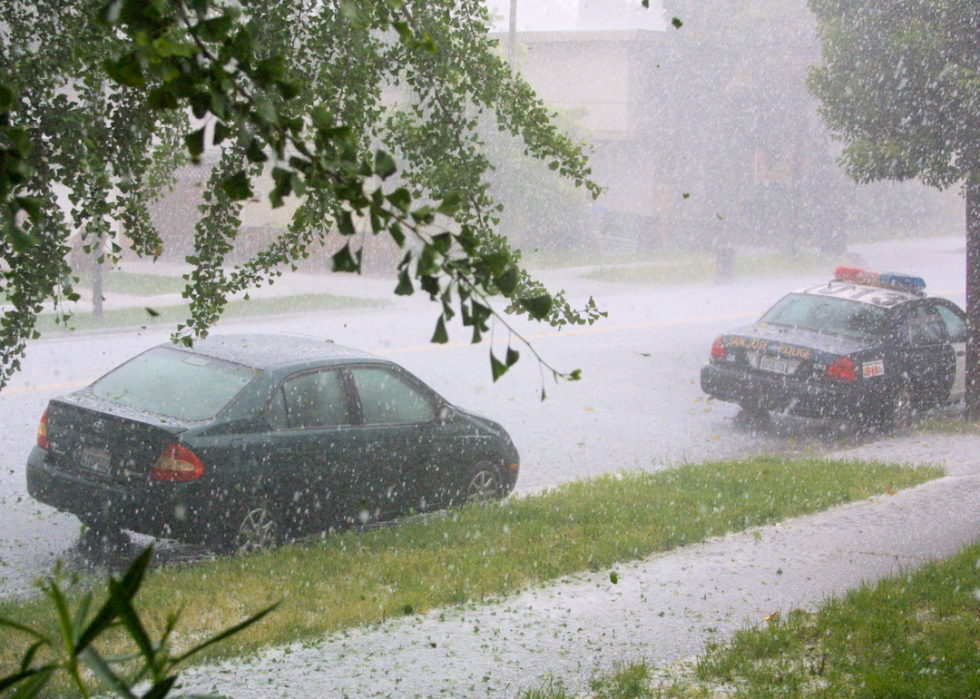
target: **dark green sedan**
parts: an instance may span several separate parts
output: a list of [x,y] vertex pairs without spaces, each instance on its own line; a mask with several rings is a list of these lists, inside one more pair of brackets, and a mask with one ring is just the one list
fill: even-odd
[[351,525],[365,524],[478,500],[502,498],[514,488],[520,459],[506,431],[499,424],[454,407],[399,365],[356,350],[315,339],[266,335],[223,335],[197,341],[192,349],[167,343],[142,353],[79,392],[51,401],[40,422],[37,442],[27,463],[27,488],[34,499],[76,516],[96,532],[114,533],[125,530],[228,550],[264,548],[282,540]]

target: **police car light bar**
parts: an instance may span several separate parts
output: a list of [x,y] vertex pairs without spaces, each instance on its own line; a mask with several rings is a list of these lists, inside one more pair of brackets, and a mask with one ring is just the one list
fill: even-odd
[[834,276],[835,280],[898,290],[916,294],[923,293],[926,286],[925,282],[922,278],[907,274],[890,272],[880,273],[872,272],[859,267],[839,266],[835,269]]

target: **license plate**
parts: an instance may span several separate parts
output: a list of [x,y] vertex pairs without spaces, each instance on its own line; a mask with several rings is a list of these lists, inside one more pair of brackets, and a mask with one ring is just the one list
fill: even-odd
[[111,460],[111,455],[107,452],[103,450],[89,447],[82,450],[80,454],[80,463],[82,467],[90,470],[104,473],[108,471]]
[[790,362],[763,356],[764,357],[760,357],[759,366],[760,370],[783,374],[789,374],[793,372],[793,367]]

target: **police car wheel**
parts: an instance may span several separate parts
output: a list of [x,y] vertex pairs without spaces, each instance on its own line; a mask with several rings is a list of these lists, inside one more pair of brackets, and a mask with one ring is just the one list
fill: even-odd
[[914,413],[913,408],[913,397],[911,385],[907,381],[901,383],[894,394],[891,403],[886,409],[883,421],[883,426],[888,429],[898,431],[908,429],[911,425]]
[[771,422],[771,416],[769,411],[748,403],[740,404],[741,409],[735,419],[737,425],[751,427],[763,427],[768,426]]

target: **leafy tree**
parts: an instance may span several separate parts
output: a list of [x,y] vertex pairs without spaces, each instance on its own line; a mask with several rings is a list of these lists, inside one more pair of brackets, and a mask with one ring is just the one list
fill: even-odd
[[972,0],[808,0],[817,18],[823,46],[822,63],[811,72],[809,82],[812,92],[821,100],[823,117],[837,138],[846,143],[841,160],[848,174],[859,182],[918,179],[942,190],[962,181],[967,211],[967,408],[970,418],[980,418],[980,14]]
[[[519,267],[520,257],[494,229],[496,208],[483,175],[491,168],[477,125],[489,114],[500,129],[522,140],[526,151],[570,181],[598,194],[581,148],[559,132],[527,83],[513,75],[487,36],[488,10],[477,0],[250,0],[17,0],[0,4],[0,194],[3,204],[0,285],[9,305],[0,322],[0,387],[16,369],[44,300],[75,299],[65,257],[75,231],[96,255],[116,256],[125,243],[140,255],[156,258],[162,246],[147,209],[185,158],[198,162],[208,149],[218,149],[221,158],[210,172],[185,291],[192,315],[176,336],[186,342],[207,334],[231,294],[269,282],[335,234],[345,241],[332,258],[334,271],[360,272],[364,235],[388,235],[404,251],[396,294],[411,294],[418,287],[442,306],[432,341],[447,341],[446,322],[458,313],[478,342],[494,314],[487,297],[498,294],[510,300],[509,310],[557,325],[592,322],[600,315],[591,301],[581,313],[534,281]],[[273,177],[270,204],[279,207],[288,196],[302,198],[288,230],[249,260],[231,269],[224,263],[239,234],[241,203],[253,196],[253,182],[265,172]],[[502,360],[490,354],[494,379],[519,358],[511,346]],[[71,206],[66,218],[58,196],[66,193]]]

